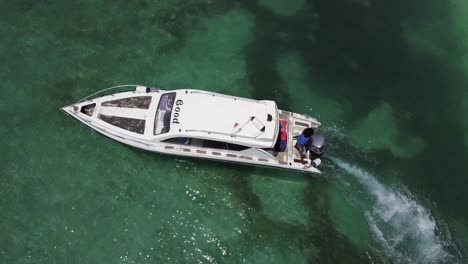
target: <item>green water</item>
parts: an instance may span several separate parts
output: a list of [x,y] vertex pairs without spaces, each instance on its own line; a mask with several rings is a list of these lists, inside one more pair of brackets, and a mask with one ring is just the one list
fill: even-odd
[[[468,3],[463,0],[430,1],[402,0],[338,0],[152,1],[24,1],[0,3],[0,75],[2,82],[0,105],[0,132],[2,152],[0,156],[0,263],[466,263],[468,246],[468,174],[468,79]],[[331,144],[323,165],[324,176],[315,177],[289,172],[224,164],[152,154],[121,145],[94,132],[62,113],[59,108],[103,88],[129,82],[172,89],[190,87],[247,97],[276,100],[280,107],[318,117]]]

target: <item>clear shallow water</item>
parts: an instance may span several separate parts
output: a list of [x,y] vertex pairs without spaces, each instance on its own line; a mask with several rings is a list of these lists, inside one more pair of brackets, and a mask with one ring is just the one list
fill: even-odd
[[[0,158],[0,208],[2,215],[0,226],[0,260],[4,263],[178,263],[466,263],[468,226],[466,208],[467,123],[465,116],[467,103],[466,76],[466,6],[463,1],[427,2],[423,5],[415,1],[293,1],[287,5],[282,1],[235,2],[185,1],[95,3],[91,1],[62,3],[17,1],[1,4],[0,32],[5,36],[0,44],[2,95],[0,100],[2,151]],[[312,177],[288,172],[181,159],[142,152],[113,142],[82,126],[59,111],[60,106],[71,103],[99,89],[122,83],[140,83],[168,88],[191,87],[262,99],[275,99],[280,107],[319,117],[331,143],[329,155],[342,160],[325,160],[323,177]]]

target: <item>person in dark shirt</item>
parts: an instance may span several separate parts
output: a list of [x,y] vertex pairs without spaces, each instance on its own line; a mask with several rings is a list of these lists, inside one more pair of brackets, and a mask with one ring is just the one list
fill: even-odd
[[311,128],[307,128],[301,133],[302,134],[298,136],[297,141],[294,147],[295,148],[299,151],[300,155],[301,163],[304,163],[304,160],[306,151],[305,146],[309,140],[312,135],[314,134],[314,130]]

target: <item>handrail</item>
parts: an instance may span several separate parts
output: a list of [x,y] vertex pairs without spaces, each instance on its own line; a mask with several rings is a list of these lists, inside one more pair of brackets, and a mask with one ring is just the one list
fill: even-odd
[[253,99],[240,97],[231,95],[217,93],[215,92],[200,90],[190,90],[189,92],[192,94],[201,94],[214,96],[226,98],[236,100],[246,101],[251,102],[261,102],[261,101]]
[[123,87],[136,87],[140,85],[130,84],[126,84],[128,85],[120,85],[107,88],[104,89],[94,93],[90,95],[83,98],[75,103],[76,104],[77,104],[86,100],[93,96],[94,96],[103,92],[106,91]]
[[267,138],[263,138],[251,137],[243,135],[239,135],[230,133],[226,133],[213,131],[205,130],[194,129],[190,129],[188,130],[184,130],[187,132],[199,132],[211,134],[215,134],[227,136],[231,136],[232,138],[241,137],[239,138],[255,139],[259,141],[271,141],[271,140]]

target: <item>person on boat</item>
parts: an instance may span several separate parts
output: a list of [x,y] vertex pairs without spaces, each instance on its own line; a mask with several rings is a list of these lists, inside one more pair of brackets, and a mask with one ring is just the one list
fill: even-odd
[[310,128],[306,128],[301,134],[301,135],[298,136],[297,141],[294,147],[295,148],[299,151],[301,162],[302,163],[306,162],[304,160],[306,151],[306,147],[305,147],[308,142],[310,138],[314,133],[314,129]]
[[283,125],[280,120],[279,129],[279,131],[278,136],[275,147],[275,150],[279,152],[284,152],[287,148],[287,125],[283,126]]

